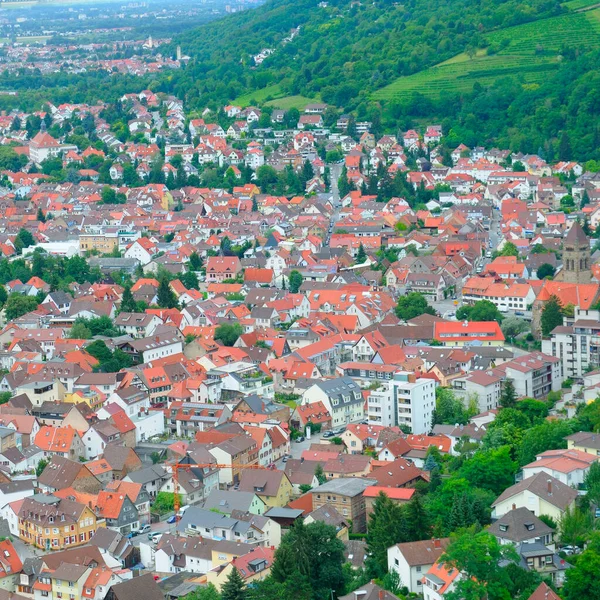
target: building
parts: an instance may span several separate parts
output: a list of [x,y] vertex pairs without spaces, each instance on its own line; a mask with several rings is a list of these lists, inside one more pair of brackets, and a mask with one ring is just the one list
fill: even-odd
[[549,450],[536,456],[536,460],[522,467],[523,478],[527,478],[541,472],[548,474],[569,486],[573,486],[578,487],[583,484],[586,476],[592,464],[596,462],[598,458],[597,454],[590,454],[577,450],[572,449],[560,450]]
[[494,369],[494,373],[502,376],[513,381],[517,397],[530,397],[538,399],[546,397],[552,391],[557,391],[561,389],[563,378],[562,366],[559,358],[539,352],[533,352],[502,364]]
[[475,343],[482,346],[503,346],[505,339],[498,322],[494,321],[483,321],[479,322],[471,321],[458,322],[450,321],[441,321],[434,323],[434,339],[447,347],[462,346]]
[[563,267],[555,277],[554,279],[561,282],[583,284],[590,283],[592,278],[591,265],[590,246],[589,241],[581,226],[578,222],[574,222],[563,241],[563,254],[562,258],[563,262]]
[[364,491],[370,486],[376,485],[376,481],[372,479],[362,478],[338,478],[327,482],[310,491],[312,498],[312,508],[315,510],[326,504],[332,505],[345,519],[352,521],[353,528],[352,532],[362,532],[366,531],[366,504],[363,495]]
[[338,598],[338,600],[397,600],[397,596],[385,590],[373,582],[370,582],[346,595]]
[[55,496],[38,494],[38,495],[24,499],[18,514],[19,522],[19,536],[24,542],[45,550],[61,550],[83,545],[89,542],[96,530],[96,517],[92,509],[85,505],[68,499],[60,499]]
[[455,568],[447,565],[441,562],[436,562],[427,572],[423,578],[422,585],[422,589],[423,597],[429,600],[444,600],[447,594],[453,591],[457,582],[463,577],[462,573]]
[[410,592],[420,594],[423,590],[423,577],[433,566],[443,554],[450,542],[449,538],[427,540],[397,544],[388,549],[388,571],[398,573],[402,585],[406,586]]
[[578,494],[576,490],[566,485],[555,478],[545,473],[538,473],[515,484],[504,491],[492,504],[492,519],[501,518],[511,510],[524,507],[531,511],[535,516],[548,515],[558,522],[568,508],[573,508]]
[[502,377],[494,373],[492,369],[487,371],[473,371],[469,373],[458,377],[452,380],[452,388],[456,396],[462,398],[466,406],[471,399],[476,399],[479,412],[483,412],[494,409],[499,405],[500,399],[502,392]]
[[435,407],[435,397],[436,381],[432,379],[419,378],[413,373],[396,372],[392,380],[383,384],[380,389],[372,391],[367,400],[367,417],[370,424],[389,427],[405,425],[415,434],[428,433],[431,429],[432,418]]
[[539,543],[554,549],[554,538],[555,530],[542,521],[529,510],[525,507],[522,507],[511,510],[502,517],[490,525],[488,532],[495,536],[502,545],[508,544]]
[[550,339],[542,339],[542,352],[560,359],[564,378],[583,377],[590,368],[600,366],[600,310],[582,310],[575,306],[573,319],[571,324],[566,324],[570,320],[565,319],[565,324],[557,327],[551,332]]
[[344,376],[335,379],[319,381],[306,390],[302,398],[301,404],[310,404],[322,402],[332,417],[332,426],[335,428],[349,424],[359,422],[364,419],[364,401],[360,387],[349,377]]

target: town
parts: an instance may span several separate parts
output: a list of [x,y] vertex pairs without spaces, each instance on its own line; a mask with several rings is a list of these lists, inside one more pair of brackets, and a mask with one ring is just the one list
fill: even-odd
[[[572,598],[596,578],[595,564],[585,559],[600,542],[593,522],[600,516],[600,272],[600,164],[571,161],[571,140],[562,136],[557,162],[500,148],[470,147],[440,125],[374,135],[378,125],[319,102],[281,110],[270,103],[191,112],[174,95],[146,90],[126,92],[116,103],[44,105],[41,111],[7,110],[0,117],[0,295],[2,326],[0,333],[0,598],[124,600],[286,598],[394,599],[517,598],[525,600]],[[488,591],[497,583],[508,596]]]

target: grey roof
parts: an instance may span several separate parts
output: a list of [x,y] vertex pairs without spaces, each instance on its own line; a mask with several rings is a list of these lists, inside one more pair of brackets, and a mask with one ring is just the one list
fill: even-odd
[[331,493],[336,493],[340,495],[353,497],[363,493],[366,488],[373,485],[377,485],[377,480],[373,479],[359,478],[337,478],[326,482],[311,491],[312,494]]
[[527,478],[505,490],[494,502],[491,506],[495,506],[501,502],[527,490],[560,509],[564,510],[574,502],[578,495],[577,491],[544,472],[541,472],[531,477]]
[[265,512],[265,516],[269,518],[291,518],[295,519],[300,517],[304,510],[282,507],[273,507]]
[[249,511],[252,503],[256,496],[253,492],[230,490],[222,490],[214,489],[209,495],[204,502],[203,507],[208,510],[215,509],[225,514],[230,515],[233,510]]
[[153,482],[158,479],[169,478],[170,476],[162,466],[158,465],[153,465],[142,469],[127,473],[126,479],[132,482],[142,484],[142,485]]
[[210,529],[216,527],[224,529],[233,529],[238,521],[221,514],[195,506],[190,506],[185,512],[182,518],[177,524],[177,532],[183,532],[189,528],[193,529],[206,528]]
[[361,390],[360,388],[351,377],[345,376],[334,379],[320,381],[315,384],[330,398],[339,399],[341,404],[352,404],[364,402]]
[[153,573],[146,573],[146,574],[136,577],[119,584],[115,585],[110,588],[117,600],[138,600],[142,598],[145,600],[164,600],[164,597],[154,578]]
[[511,540],[516,543],[554,533],[554,529],[547,525],[526,508],[522,507],[511,510],[491,525],[488,530],[490,533],[499,538]]

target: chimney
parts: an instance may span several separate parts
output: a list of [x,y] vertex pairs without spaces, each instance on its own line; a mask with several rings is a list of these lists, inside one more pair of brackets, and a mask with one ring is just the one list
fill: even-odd
[[385,596],[385,590],[381,589],[380,588],[378,595],[379,600],[384,600]]
[[441,542],[439,538],[434,538],[433,543],[434,548],[438,549],[441,548]]
[[513,503],[512,506],[512,510],[516,510],[517,506],[516,508],[516,504]]
[[547,489],[548,495],[552,495],[552,482],[549,478],[547,481]]

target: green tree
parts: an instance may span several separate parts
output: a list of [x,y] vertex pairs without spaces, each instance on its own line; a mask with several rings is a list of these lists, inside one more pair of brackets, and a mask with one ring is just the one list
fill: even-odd
[[190,271],[200,271],[203,265],[202,260],[195,250],[194,252],[190,253],[188,266]]
[[361,243],[358,250],[356,257],[356,264],[362,264],[367,261],[367,257],[363,244]]
[[438,424],[463,425],[467,423],[469,417],[461,400],[457,398],[450,389],[438,387],[436,391],[435,421],[432,425]]
[[577,506],[573,508],[568,507],[564,512],[559,522],[559,539],[563,545],[572,545],[582,547],[588,542],[595,527],[594,520],[591,510],[587,509],[582,509]]
[[503,382],[502,389],[500,399],[500,405],[504,408],[513,408],[516,406],[517,400],[516,390],[515,389],[513,379],[508,378]]
[[519,253],[518,249],[513,242],[506,242],[502,249],[498,254],[498,256],[506,257],[509,256],[514,256],[518,257]]
[[84,323],[80,322],[75,322],[71,328],[69,332],[69,337],[72,339],[92,339],[92,332]]
[[[151,511],[157,513],[161,515],[166,514],[174,510],[174,499],[175,501],[174,493],[170,492],[158,492],[154,501],[151,507]],[[180,504],[181,506],[181,498],[179,498]]]
[[555,328],[563,324],[563,313],[561,304],[559,300],[556,296],[552,295],[546,302],[542,310],[540,323],[543,337],[548,337]]
[[298,293],[301,286],[304,280],[302,274],[296,270],[292,270],[289,275],[288,281],[289,287],[289,291],[292,293]]
[[320,485],[324,484],[327,480],[327,479],[324,473],[323,467],[321,463],[318,463],[316,467],[315,466],[315,470],[314,474],[319,484]]
[[399,298],[395,310],[396,315],[401,319],[408,320],[424,314],[436,315],[435,309],[428,305],[426,298],[418,292],[410,292],[410,293]]
[[37,212],[36,219],[38,221],[41,223],[45,223],[46,222],[46,218],[42,209],[40,207]]
[[193,289],[198,290],[199,288],[199,282],[197,277],[193,271],[188,271],[180,274],[180,280],[187,290]]
[[464,320],[481,322],[486,321],[496,321],[501,323],[503,319],[503,316],[496,306],[490,300],[482,300],[475,302],[473,306],[463,306],[457,310],[456,314],[457,320]]
[[116,204],[116,191],[106,184],[102,189],[101,194],[101,202],[104,204]]
[[514,476],[517,471],[517,463],[510,457],[510,449],[507,445],[497,449],[483,450],[476,452],[470,459],[465,461],[457,475],[463,477],[474,486],[480,488],[488,490],[498,495],[514,483]]
[[600,578],[597,576],[600,571],[600,554],[592,550],[585,550],[578,558],[574,566],[566,571],[566,576],[563,591],[564,596],[566,600],[597,600],[600,596]]
[[178,303],[177,298],[175,294],[170,285],[169,281],[165,276],[160,279],[157,295],[157,302],[159,307],[164,308],[178,308]]
[[35,240],[32,234],[28,230],[24,229],[20,229],[17,235],[14,243],[17,253],[21,254],[23,249],[32,246],[36,244]]
[[553,277],[555,273],[555,269],[552,265],[548,263],[544,263],[538,268],[537,272],[537,276],[540,280]]
[[50,462],[46,459],[40,459],[36,468],[36,476],[39,478],[48,464]]
[[397,543],[409,541],[410,537],[407,520],[401,507],[390,499],[384,492],[380,492],[373,503],[373,509],[369,516],[367,532],[367,560],[366,564],[369,574],[373,577],[381,577],[387,572],[387,549]]
[[464,575],[455,585],[454,589],[444,596],[448,600],[510,600],[507,589],[510,585],[509,575],[505,568],[500,565],[506,561],[517,562],[518,556],[514,548],[509,545],[501,545],[495,537],[485,531],[477,532],[473,529],[451,538],[451,542],[440,559],[446,566],[455,568]]
[[206,587],[202,587],[198,586],[194,591],[184,596],[183,600],[221,600],[221,595],[212,583],[209,583]]
[[125,286],[121,300],[120,308],[120,312],[127,313],[132,313],[136,312],[137,308],[137,304],[134,298],[131,290],[131,286]]
[[241,324],[237,323],[223,323],[216,328],[214,336],[214,340],[221,342],[225,346],[232,347],[240,336],[243,334],[243,328]]
[[5,316],[8,322],[14,320],[38,308],[38,301],[36,297],[26,296],[16,293],[11,293],[8,297],[5,307]]
[[522,333],[529,330],[529,324],[523,319],[516,317],[508,317],[502,321],[501,329],[506,339],[510,340],[515,338]]
[[518,462],[522,466],[534,461],[537,454],[550,450],[563,449],[568,446],[564,438],[574,432],[572,424],[566,421],[546,421],[524,431],[523,436],[518,455]]
[[221,590],[221,600],[247,600],[248,594],[245,583],[242,578],[238,570],[234,567],[231,571]]

